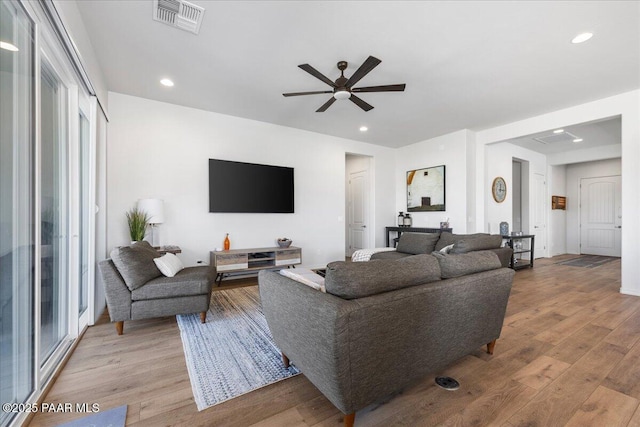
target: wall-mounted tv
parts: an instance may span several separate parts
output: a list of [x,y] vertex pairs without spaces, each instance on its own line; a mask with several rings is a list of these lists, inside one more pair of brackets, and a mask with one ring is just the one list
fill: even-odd
[[209,212],[216,213],[294,213],[294,168],[213,159],[209,159]]

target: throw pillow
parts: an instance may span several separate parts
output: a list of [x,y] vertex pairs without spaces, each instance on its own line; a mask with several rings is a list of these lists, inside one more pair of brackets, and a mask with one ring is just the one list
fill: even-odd
[[482,235],[461,240],[455,243],[450,253],[455,254],[467,253],[470,252],[484,250],[500,248],[503,240],[500,235]]
[[437,251],[432,253],[439,263],[443,279],[452,278],[500,268],[502,267],[501,263],[497,255],[491,251],[479,251],[462,254],[443,254]]
[[450,253],[451,249],[453,248],[455,244],[451,244],[449,245],[444,247],[437,252],[439,252],[443,254],[446,254]]
[[325,284],[325,280],[326,279],[309,269],[301,268],[297,268],[295,269],[284,269],[280,270],[280,274],[291,279],[308,286],[316,290],[326,293]]
[[180,271],[185,268],[180,259],[175,255],[171,253],[168,253],[164,255],[153,260],[157,267],[164,276],[169,277],[173,277]]
[[436,243],[440,237],[438,233],[413,233],[407,232],[401,234],[396,250],[399,252],[413,254],[429,254],[434,250]]
[[441,273],[438,262],[433,256],[424,254],[404,257],[398,260],[375,260],[365,263],[356,263],[340,261],[330,263],[327,267],[327,271],[325,279],[326,292],[345,299],[354,299],[427,283],[440,280]]
[[125,246],[116,248],[111,252],[110,256],[113,262],[128,288],[132,291],[142,286],[150,280],[163,275],[153,262],[154,258],[160,257],[160,254],[155,250],[155,254],[143,245],[134,245],[132,246]]

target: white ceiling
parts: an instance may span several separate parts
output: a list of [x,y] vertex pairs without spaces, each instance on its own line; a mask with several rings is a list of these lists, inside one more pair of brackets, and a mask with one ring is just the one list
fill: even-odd
[[[83,0],[77,2],[110,91],[393,147],[403,146],[465,128],[476,131],[640,88],[640,1],[471,1],[467,2],[303,1],[191,1],[207,10],[198,36],[152,20],[152,1]],[[376,108],[366,113],[349,101],[338,101],[324,113],[315,112],[330,96],[324,95],[284,98],[283,92],[325,90],[330,87],[296,67],[307,62],[332,80],[340,76],[335,64],[340,60],[348,61],[347,78],[370,54],[383,61],[356,86],[407,83],[406,92],[364,93],[360,97]],[[577,46],[569,41],[583,31],[594,32],[593,39]],[[158,85],[161,77],[173,78],[175,86],[169,89]],[[361,125],[370,127],[367,133],[358,132]]]

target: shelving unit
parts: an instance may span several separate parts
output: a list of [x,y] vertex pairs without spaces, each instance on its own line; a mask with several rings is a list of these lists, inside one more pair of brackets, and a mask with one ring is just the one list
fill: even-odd
[[[507,245],[512,248],[513,252],[510,268],[517,270],[525,268],[533,268],[534,260],[535,235],[503,235],[502,237],[506,242]],[[521,242],[521,246],[517,244]]]
[[248,273],[265,269],[276,269],[284,267],[293,267],[301,263],[301,248],[297,247],[282,248],[278,247],[273,247],[269,248],[258,248],[240,249],[224,251],[210,251],[210,263],[217,268],[217,275],[216,279],[219,285],[224,277],[234,274]]

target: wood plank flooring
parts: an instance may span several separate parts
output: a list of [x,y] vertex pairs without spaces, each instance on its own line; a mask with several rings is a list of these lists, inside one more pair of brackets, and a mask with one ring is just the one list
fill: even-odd
[[[640,297],[620,295],[620,262],[616,261],[594,268],[564,266],[556,263],[576,256],[566,255],[536,261],[535,269],[517,271],[502,334],[491,357],[480,349],[384,402],[357,412],[356,426],[611,426],[640,426]],[[117,336],[113,325],[104,316],[97,325],[89,329],[45,399],[49,403],[99,403],[101,410],[128,404],[127,426],[340,426],[342,415],[302,374],[199,412],[194,402],[175,317],[125,322],[125,335]],[[52,426],[81,416],[73,413],[39,413],[31,421],[31,426]],[[433,384],[435,374],[455,377],[462,385],[457,392],[446,391]],[[255,279],[243,279],[223,287],[255,285]]]

